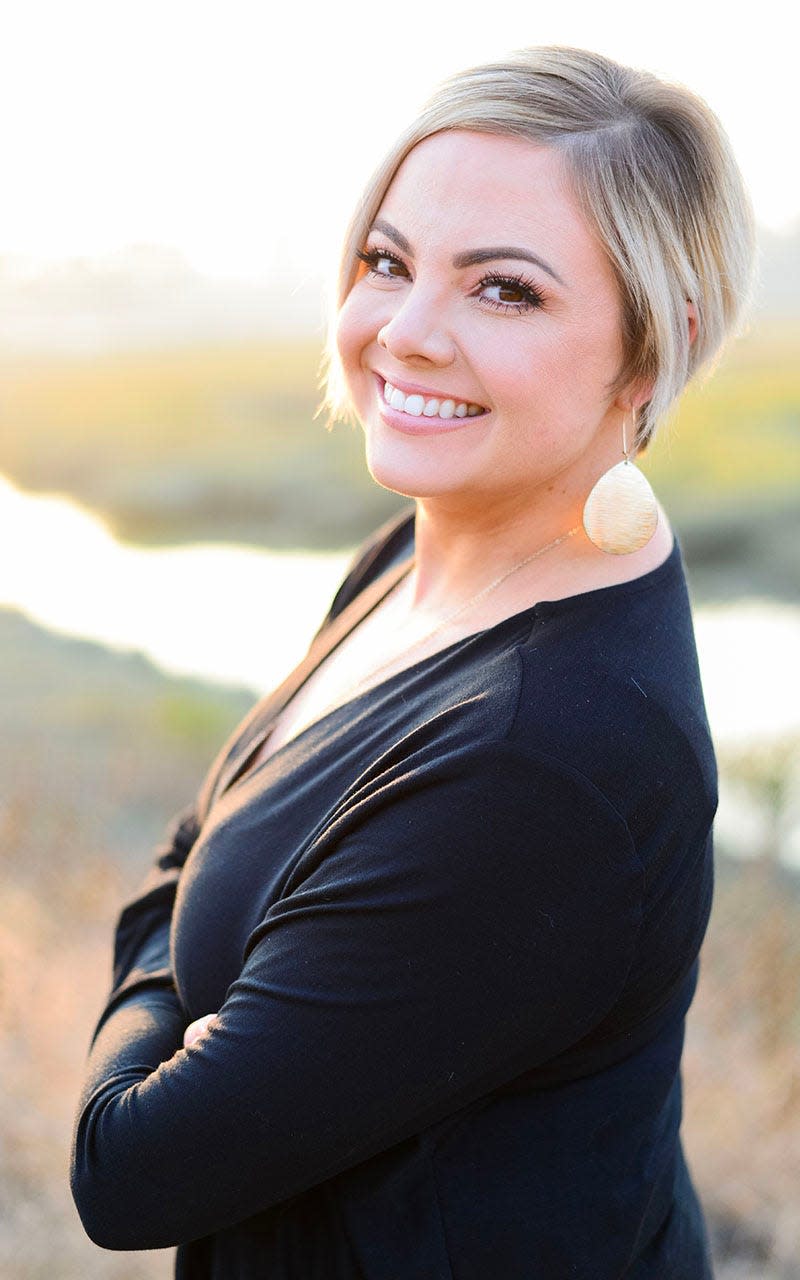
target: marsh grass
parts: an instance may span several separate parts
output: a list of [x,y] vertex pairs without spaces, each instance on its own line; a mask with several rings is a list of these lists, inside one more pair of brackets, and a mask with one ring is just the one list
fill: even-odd
[[[219,538],[282,547],[342,548],[356,543],[403,502],[373,483],[365,470],[360,432],[340,424],[329,434],[317,417],[320,342],[308,340],[192,347],[87,358],[33,358],[0,362],[4,390],[0,407],[0,471],[29,489],[66,492],[107,517],[117,534],[132,540],[161,541]],[[767,323],[735,344],[710,379],[686,392],[674,417],[639,460],[675,518],[683,523],[719,517],[752,500],[795,498],[800,484],[800,369],[796,360],[798,324]]]
[[[11,1279],[162,1280],[171,1273],[171,1254],[105,1254],[84,1238],[66,1185],[69,1137],[87,1043],[109,983],[112,927],[122,901],[141,879],[168,818],[190,800],[218,746],[252,701],[251,696],[160,676],[144,659],[49,635],[14,614],[0,611],[0,676],[4,729],[0,742],[0,1134],[0,1274]],[[359,435],[344,426],[327,435],[315,414],[318,344],[254,344],[76,360],[7,361],[0,410],[0,469],[25,487],[69,493],[107,516],[118,534],[151,541],[227,538],[277,546],[351,547],[399,504],[365,476]],[[774,857],[789,796],[789,775],[748,753],[726,765],[742,784],[756,789],[774,817],[759,856],[744,864],[720,856],[714,909],[703,953],[699,988],[688,1019],[684,1066],[686,1151],[714,1234],[720,1280],[789,1280],[800,1252],[800,1024],[800,896],[796,879]],[[669,510],[719,543],[741,535],[741,520],[764,524],[768,510],[778,512],[769,563],[782,562],[777,588],[798,591],[797,540],[787,537],[787,513],[796,519],[800,466],[800,370],[795,359],[797,326],[782,326],[742,340],[706,386],[688,392],[671,427],[641,459]]]
[[85,1276],[140,1280],[170,1274],[169,1255],[116,1255],[99,1251],[84,1236],[68,1194],[67,1163],[72,1118],[88,1040],[110,983],[111,932],[122,902],[140,880],[169,815],[190,801],[212,756],[252,700],[250,694],[211,689],[191,681],[165,678],[137,656],[115,654],[97,646],[47,635],[13,613],[0,611],[0,670],[3,674],[4,732],[0,746],[0,1032],[2,1158],[0,1162],[0,1274],[10,1280],[69,1280]]
[[[0,1163],[0,1274],[12,1280],[79,1280],[165,1280],[171,1273],[171,1252],[120,1255],[98,1250],[84,1235],[70,1200],[67,1179],[69,1137],[88,1041],[110,981],[111,931],[122,901],[142,878],[167,819],[190,799],[219,744],[250,704],[250,697],[162,676],[141,659],[46,635],[14,614],[0,612],[0,657],[6,658],[8,726],[0,751],[3,787],[0,815],[0,1038],[2,1159]],[[800,1119],[798,992],[800,985],[800,897],[796,881],[767,858],[742,865],[720,858],[715,903],[695,1002],[690,1012],[684,1063],[686,1151],[709,1217],[720,1261],[717,1279],[785,1280],[800,1244],[797,1198]]]
[[698,992],[688,1018],[683,1070],[685,1090],[684,1141],[690,1165],[717,1238],[718,1252],[724,1254],[724,1241],[762,1266],[753,1276],[797,1276],[793,1268],[800,1256],[800,1205],[796,1194],[800,1181],[800,886],[797,880],[766,859],[734,865],[720,858],[712,919],[703,948]]

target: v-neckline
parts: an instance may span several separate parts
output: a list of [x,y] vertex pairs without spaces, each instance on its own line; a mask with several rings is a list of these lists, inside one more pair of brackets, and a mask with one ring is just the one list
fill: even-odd
[[[306,655],[277,688],[257,705],[236,746],[232,749],[227,767],[222,769],[213,790],[210,805],[214,804],[238,782],[250,773],[254,757],[266,741],[279,715],[319,666],[338,646],[388,595],[414,565],[414,550],[365,586],[313,639]],[[611,598],[651,586],[676,567],[680,557],[678,539],[674,538],[670,552],[658,565],[635,578],[548,601],[538,601],[490,626],[468,635],[410,665],[413,668],[475,637],[497,629],[510,621],[518,623],[522,617],[539,613],[544,617],[580,604],[587,605],[601,597]],[[328,709],[286,740],[254,768],[260,768],[339,711],[387,684],[410,668],[405,667]],[[252,736],[246,736],[254,725],[260,726]]]
[[[257,732],[235,751],[226,769],[222,772],[213,793],[215,802],[249,772],[254,756],[267,740],[277,718],[295,695],[324,661],[355,628],[382,602],[413,566],[413,553],[391,567],[361,590],[312,641],[307,654],[258,708],[256,722],[260,726]],[[347,705],[346,701],[329,708],[328,712],[314,720],[276,749],[275,755],[340,707]]]

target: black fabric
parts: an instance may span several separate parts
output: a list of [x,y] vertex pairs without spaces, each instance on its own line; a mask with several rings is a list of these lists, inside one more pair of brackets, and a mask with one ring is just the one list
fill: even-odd
[[[117,928],[114,985],[91,1048],[71,1155],[73,1195],[89,1236],[108,1249],[178,1247],[176,1275],[191,1280],[702,1280],[711,1276],[704,1220],[681,1148],[681,1050],[712,898],[711,824],[716,805],[716,776],[700,685],[679,544],[661,566],[633,582],[531,607],[418,663],[331,712],[254,768],[246,767],[291,691],[402,572],[413,547],[413,512],[380,529],[347,575],[300,671],[254,710],[215,761],[196,804],[179,822]],[[218,1022],[188,1051],[180,1048],[186,1023],[216,1010]]]

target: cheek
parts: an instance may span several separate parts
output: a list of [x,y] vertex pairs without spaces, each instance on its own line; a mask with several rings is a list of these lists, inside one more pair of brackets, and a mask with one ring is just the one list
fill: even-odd
[[343,368],[348,373],[357,371],[360,367],[363,351],[375,340],[382,321],[376,316],[374,306],[370,306],[358,289],[354,288],[347,297],[339,313],[336,329],[336,345]]
[[607,393],[607,385],[616,377],[623,354],[622,319],[619,305],[614,297],[608,296],[593,304],[587,302],[578,321],[573,326],[570,344],[570,352],[584,388],[602,397]]
[[534,416],[538,409],[545,411],[557,421],[562,418],[570,421],[605,412],[609,384],[616,373],[620,356],[620,345],[616,331],[603,316],[598,323],[543,326],[527,346],[522,359],[511,363],[508,352],[502,355],[498,370],[512,397],[516,386],[516,400],[527,403]]
[[532,325],[525,334],[525,341],[482,344],[481,356],[485,385],[496,406],[502,409],[508,431],[500,435],[497,444],[511,465],[519,465],[519,458],[546,459],[557,467],[587,445],[607,408],[607,384],[615,370],[616,346],[605,326],[542,325],[535,331]]
[[537,331],[529,330],[512,342],[500,334],[500,340],[482,344],[481,358],[486,384],[496,404],[504,406],[515,415],[522,415],[523,420],[548,421],[556,414],[567,409],[567,404],[573,393],[580,366],[563,332],[554,328],[541,328]]

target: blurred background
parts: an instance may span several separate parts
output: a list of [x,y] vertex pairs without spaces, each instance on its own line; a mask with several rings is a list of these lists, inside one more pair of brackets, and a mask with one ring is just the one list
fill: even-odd
[[579,44],[687,84],[707,100],[727,127],[753,197],[759,226],[760,282],[751,322],[705,385],[693,388],[642,464],[673,517],[688,566],[708,708],[722,767],[715,904],[686,1035],[684,1142],[712,1231],[719,1278],[777,1280],[800,1276],[800,920],[800,372],[798,368],[800,188],[789,140],[797,77],[784,7],[767,0],[741,28],[730,26],[727,7],[677,2],[642,19],[641,5],[603,7],[563,0],[553,18],[511,0],[441,10],[419,0],[382,12],[360,0],[282,11],[279,29],[262,3],[26,3],[0,18],[3,201],[0,219],[0,1048],[0,1273],[15,1278],[169,1276],[171,1254],[105,1254],[84,1238],[69,1196],[66,1171],[70,1128],[86,1047],[110,979],[111,931],[122,899],[142,878],[167,819],[192,798],[210,760],[241,714],[299,659],[358,543],[402,503],[368,479],[357,432],[316,420],[326,278],[355,195],[381,154],[437,81],[452,71],[527,44]]

